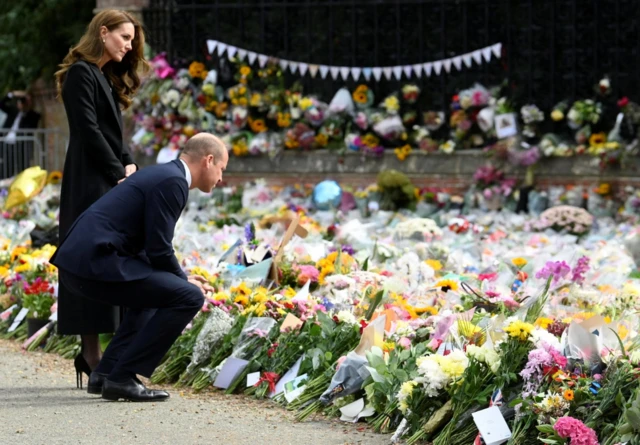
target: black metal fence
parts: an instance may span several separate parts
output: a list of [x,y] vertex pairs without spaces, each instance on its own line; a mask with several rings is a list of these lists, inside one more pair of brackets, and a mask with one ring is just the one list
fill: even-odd
[[[152,0],[143,14],[149,41],[155,51],[166,51],[175,63],[187,63],[194,59],[203,61],[207,55],[206,39],[214,39],[267,55],[317,64],[353,66],[380,66],[412,64],[447,58],[500,42],[504,45],[502,59],[480,66],[422,79],[418,83],[423,89],[423,100],[435,107],[447,107],[452,94],[477,82],[491,86],[507,80],[512,95],[519,103],[532,102],[547,109],[559,100],[590,95],[593,86],[604,74],[610,77],[614,95],[640,99],[640,0]],[[345,82],[341,80],[311,78],[307,75],[303,80],[304,89],[321,92],[326,100]],[[372,85],[378,95],[390,92],[403,82],[383,80]],[[218,65],[222,81],[230,80],[228,67]],[[210,63],[219,64],[215,55]],[[353,86],[352,79],[345,84]]]

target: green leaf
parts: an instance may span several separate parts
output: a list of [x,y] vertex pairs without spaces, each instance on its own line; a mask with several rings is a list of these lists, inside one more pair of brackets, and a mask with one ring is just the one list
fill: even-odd
[[637,409],[633,408],[630,408],[632,409],[628,409],[625,413],[625,416],[628,421],[632,426],[635,431],[640,431],[640,413]]
[[555,431],[551,425],[544,424],[546,425],[542,425],[535,427],[541,432],[547,434],[555,434]]
[[368,271],[369,258],[368,256],[365,260],[364,265],[363,263],[362,270],[364,271]]

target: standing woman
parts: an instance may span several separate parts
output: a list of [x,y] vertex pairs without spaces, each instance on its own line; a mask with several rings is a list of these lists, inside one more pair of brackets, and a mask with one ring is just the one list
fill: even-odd
[[[78,44],[70,50],[55,75],[58,93],[62,98],[68,118],[70,138],[65,161],[62,184],[59,223],[59,236],[62,241],[77,218],[93,203],[124,179],[138,170],[123,140],[121,108],[126,109],[131,105],[132,97],[140,86],[139,70],[147,71],[148,65],[144,58],[144,35],[140,23],[126,11],[104,10],[95,15]],[[84,299],[73,294],[60,285],[58,300],[58,332],[63,335],[81,335],[83,349],[74,361],[80,388],[82,385],[82,373],[89,375],[101,359],[99,333],[114,333],[119,322],[119,308]]]

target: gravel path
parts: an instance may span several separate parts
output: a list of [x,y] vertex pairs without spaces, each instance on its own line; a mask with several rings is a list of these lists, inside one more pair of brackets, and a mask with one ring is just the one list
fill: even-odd
[[258,401],[240,396],[226,396],[212,391],[196,395],[170,388],[171,400],[160,403],[142,403],[108,402],[77,389],[73,363],[53,354],[21,352],[17,343],[0,340],[0,444],[31,445],[70,445],[75,444],[142,445],[179,444],[189,445],[244,444],[258,445],[267,444],[307,444],[311,445],[348,444],[365,444],[370,445],[387,444],[389,436],[374,434],[369,431],[364,423],[352,424],[326,419],[320,416],[303,423],[296,423],[289,412],[268,401]]

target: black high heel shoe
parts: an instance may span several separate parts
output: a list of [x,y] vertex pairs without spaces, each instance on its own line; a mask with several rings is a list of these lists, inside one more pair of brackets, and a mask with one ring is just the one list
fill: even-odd
[[92,372],[91,368],[82,354],[83,353],[79,353],[76,357],[74,361],[75,371],[76,369],[77,385],[77,389],[83,389],[83,382],[82,373],[85,373],[89,378]]

